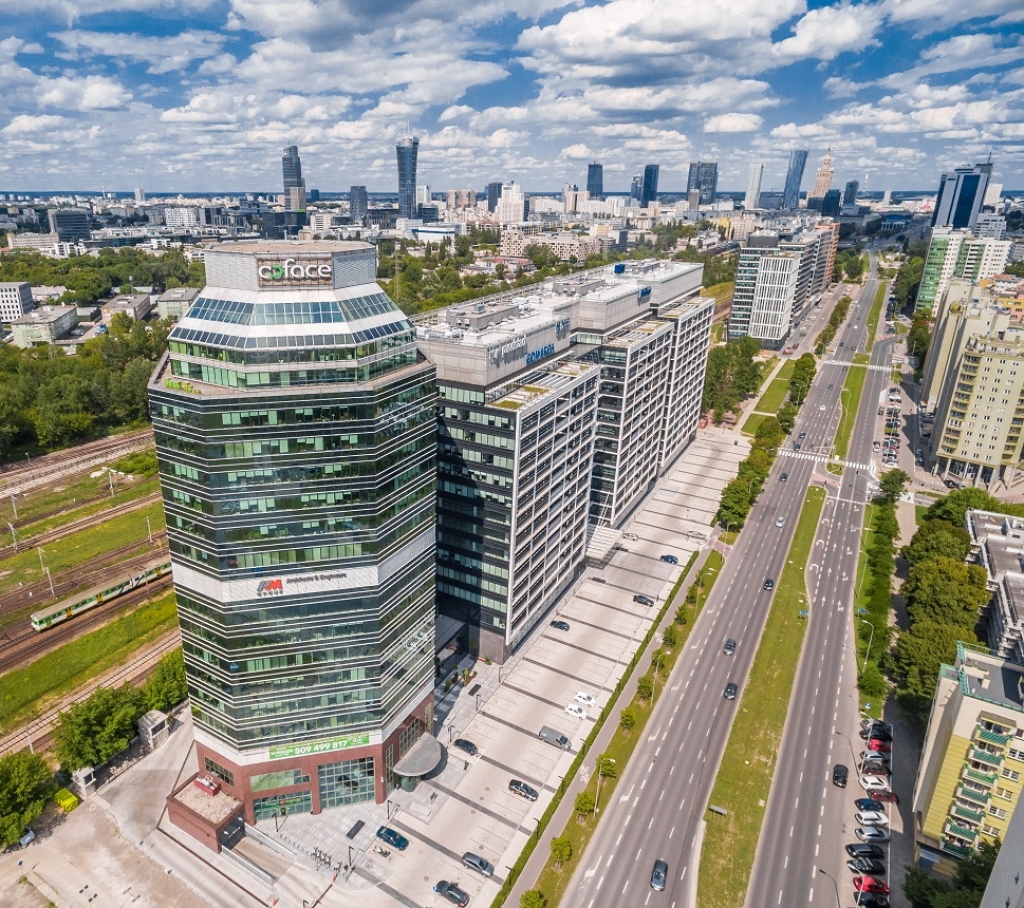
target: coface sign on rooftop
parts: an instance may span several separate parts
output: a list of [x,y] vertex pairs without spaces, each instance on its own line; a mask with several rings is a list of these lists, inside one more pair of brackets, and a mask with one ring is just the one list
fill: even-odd
[[256,260],[259,288],[264,289],[284,289],[329,287],[333,286],[333,274],[332,259],[328,256],[296,258],[292,256],[257,256]]

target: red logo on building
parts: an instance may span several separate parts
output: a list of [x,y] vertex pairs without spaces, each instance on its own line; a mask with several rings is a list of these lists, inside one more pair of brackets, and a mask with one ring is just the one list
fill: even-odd
[[283,594],[283,581],[280,579],[266,580],[259,583],[257,590],[257,596],[276,595]]

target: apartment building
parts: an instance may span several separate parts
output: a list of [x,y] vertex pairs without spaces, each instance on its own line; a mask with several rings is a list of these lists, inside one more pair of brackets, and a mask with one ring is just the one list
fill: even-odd
[[1024,771],[1024,665],[1003,658],[983,648],[960,643],[954,665],[941,665],[931,710],[913,800],[914,831],[920,866],[949,877],[955,872],[956,862],[968,856],[982,840],[1004,839],[1022,793],[1021,775]]
[[966,513],[965,526],[970,534],[972,556],[977,563],[986,569],[992,598],[983,616],[986,626],[986,638],[991,649],[1004,658],[1024,664],[1024,518],[971,509]]
[[1004,272],[1011,245],[1009,240],[975,236],[970,230],[935,227],[932,232],[915,305],[915,312],[931,316],[937,300],[941,299],[952,278],[959,278],[977,282]]
[[29,313],[33,308],[32,288],[29,282],[6,282],[0,282],[0,323],[7,325]]

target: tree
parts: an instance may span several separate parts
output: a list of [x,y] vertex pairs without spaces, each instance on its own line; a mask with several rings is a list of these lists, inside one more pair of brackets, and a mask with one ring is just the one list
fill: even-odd
[[781,427],[786,434],[790,433],[794,427],[798,411],[797,405],[791,401],[783,404],[778,413],[778,420]]
[[938,557],[946,557],[962,562],[969,552],[970,546],[970,534],[961,527],[940,519],[925,520],[914,535],[909,544],[902,551],[904,558],[911,564]]
[[4,846],[15,845],[23,833],[24,828],[40,816],[46,803],[57,788],[52,772],[46,762],[38,755],[25,750],[0,756],[0,837]]
[[637,721],[636,711],[629,706],[620,712],[620,717],[619,726],[628,734],[633,729]]
[[1013,513],[1015,509],[1006,506],[989,495],[985,490],[969,488],[952,491],[929,508],[926,515],[927,520],[937,519],[946,521],[956,526],[963,526],[967,510],[976,509],[996,511],[1004,513]]
[[976,908],[980,905],[997,856],[1002,845],[998,838],[993,844],[981,838],[976,850],[957,863],[952,884],[938,880],[913,866],[908,871],[903,884],[904,893],[913,908]]
[[644,675],[637,679],[637,693],[641,700],[648,701],[652,698],[654,684],[652,676]]
[[66,771],[74,771],[84,767],[102,765],[115,755],[128,748],[135,731],[135,723],[146,710],[146,698],[142,690],[125,686],[121,688],[99,688],[86,700],[71,707],[67,712],[61,713],[54,731],[57,757]]
[[45,448],[54,449],[65,446],[89,433],[95,423],[95,415],[88,397],[87,388],[81,381],[71,374],[57,376],[40,387],[35,403],[34,419],[36,434],[40,444]]
[[574,808],[579,822],[583,823],[587,817],[592,815],[595,809],[595,795],[591,792],[587,790],[578,793],[574,802]]
[[662,636],[663,644],[667,647],[671,648],[676,646],[678,643],[678,632],[674,626],[675,625],[669,625],[664,629]]
[[928,351],[931,337],[927,317],[918,317],[913,320],[911,328],[907,336],[906,347],[909,355],[924,358]]
[[868,660],[858,679],[858,688],[863,695],[873,701],[880,701],[885,697],[889,687],[883,674],[874,662]]
[[934,693],[939,667],[943,663],[952,663],[956,656],[956,645],[958,641],[974,643],[976,638],[971,628],[925,621],[914,622],[910,629],[900,634],[890,658],[893,673],[897,681],[898,695],[904,706],[921,721],[926,721]]
[[880,483],[881,490],[883,495],[890,503],[895,504],[903,493],[905,485],[910,481],[910,476],[900,469],[894,469],[883,474]]
[[543,893],[539,890],[529,890],[522,893],[520,897],[520,908],[546,908],[547,904],[547,900]]
[[555,870],[560,871],[563,864],[571,859],[573,852],[572,842],[569,838],[564,836],[552,838],[550,847],[551,851],[551,857],[554,862]]
[[165,711],[182,702],[188,695],[182,650],[179,649],[162,659],[144,686],[147,708]]
[[952,558],[939,557],[913,564],[902,590],[907,600],[908,613],[913,623],[924,621],[972,628],[977,621],[979,609],[990,600],[986,570],[978,565],[966,565]]
[[606,778],[614,778],[617,776],[616,763],[615,759],[610,757],[607,753],[603,753],[597,759],[597,771],[600,776]]

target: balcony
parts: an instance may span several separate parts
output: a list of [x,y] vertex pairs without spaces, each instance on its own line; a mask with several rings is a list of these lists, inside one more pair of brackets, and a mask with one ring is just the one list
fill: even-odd
[[989,786],[993,785],[996,781],[998,777],[996,773],[988,773],[974,769],[966,762],[963,769],[963,778],[969,779],[977,783]]
[[965,826],[961,826],[951,820],[948,820],[945,831],[946,834],[956,836],[957,838],[964,839],[973,843],[977,839],[978,832]]
[[980,807],[985,807],[991,799],[991,794],[988,792],[980,792],[970,788],[961,785],[956,792],[955,797],[972,802]]
[[987,751],[981,750],[976,747],[972,747],[968,755],[969,759],[974,760],[988,766],[995,768],[999,767],[1005,758],[1002,754],[993,754]]
[[1001,734],[979,727],[975,730],[975,739],[994,745],[1001,747],[1005,747],[1010,740],[1010,736]]
[[961,820],[972,823],[979,824],[984,820],[985,814],[980,811],[973,810],[958,804],[954,804],[950,816],[956,820]]
[[960,845],[950,841],[944,837],[940,839],[940,846],[941,850],[958,858],[965,859],[972,854],[972,849]]

